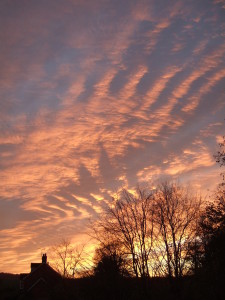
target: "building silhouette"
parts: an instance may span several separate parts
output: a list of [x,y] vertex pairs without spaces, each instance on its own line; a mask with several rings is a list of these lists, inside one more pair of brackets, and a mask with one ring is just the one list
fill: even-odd
[[20,299],[48,299],[54,294],[57,287],[60,283],[62,278],[60,274],[53,269],[47,262],[47,254],[42,254],[42,263],[31,263],[31,273],[20,273]]

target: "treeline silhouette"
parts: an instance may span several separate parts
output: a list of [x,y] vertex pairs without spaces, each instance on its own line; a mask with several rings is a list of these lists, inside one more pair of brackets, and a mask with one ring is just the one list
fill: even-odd
[[[225,299],[224,279],[225,265],[225,193],[224,186],[220,185],[212,202],[206,204],[198,197],[192,197],[185,188],[173,183],[164,183],[149,193],[140,189],[137,190],[136,197],[125,189],[110,209],[108,209],[93,229],[96,237],[100,243],[95,255],[95,266],[93,272],[93,277],[101,282],[103,290],[115,286],[121,291],[121,283],[125,289],[126,282],[132,282],[131,287],[127,289],[135,294],[120,299]],[[113,288],[109,295],[113,293]]]
[[[132,193],[125,189],[120,192],[102,214],[100,219],[91,224],[91,235],[99,242],[93,259],[94,265],[89,271],[85,270],[83,278],[77,281],[76,285],[81,295],[76,299],[225,299],[225,286],[224,282],[225,262],[225,190],[224,180],[218,187],[211,200],[206,204],[199,195],[196,195],[193,188],[186,188],[175,182],[166,182],[144,189],[139,187]],[[224,151],[225,141],[224,139],[215,157],[220,166],[225,166],[225,155]]]
[[[199,196],[195,196],[182,186],[175,183],[165,183],[147,192],[139,188],[135,195],[124,190],[92,227],[92,234],[99,242],[94,255],[92,267],[85,262],[85,258],[82,254],[83,248],[72,250],[70,243],[64,241],[57,250],[62,260],[62,281],[50,291],[47,299],[163,299],[225,299],[224,275],[225,269],[225,191],[223,183],[219,186],[212,201],[208,203],[204,203]],[[31,299],[21,296],[17,298],[13,297],[7,299]],[[80,278],[74,278],[76,274]],[[76,265],[80,266],[76,269]]]
[[[162,299],[166,300],[175,299],[221,299],[225,299],[225,183],[223,178],[211,200],[205,203],[200,196],[195,194],[193,188],[187,188],[175,182],[164,182],[146,189],[138,187],[134,193],[124,189],[119,192],[98,220],[92,223],[90,234],[98,242],[92,264],[86,260],[83,247],[74,248],[66,240],[53,249],[56,255],[55,260],[55,267],[62,275],[62,281],[50,291],[47,299],[153,299]],[[222,142],[221,149],[215,157],[220,166],[225,166],[225,155],[224,151],[225,141]],[[22,295],[13,293],[3,299],[27,299]]]

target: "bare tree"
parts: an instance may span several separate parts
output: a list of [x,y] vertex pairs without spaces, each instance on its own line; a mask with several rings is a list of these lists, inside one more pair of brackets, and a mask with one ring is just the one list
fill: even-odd
[[221,150],[217,152],[217,154],[215,156],[216,160],[221,166],[224,165],[225,165],[225,135],[223,138],[223,141],[220,143],[219,144]]
[[155,193],[155,221],[159,229],[159,233],[157,241],[158,249],[154,250],[158,255],[158,259],[159,269],[164,272],[170,277],[174,277],[178,278],[182,276],[185,271],[186,273],[190,265],[190,261],[188,258],[189,245],[196,239],[196,226],[202,201],[199,198],[191,196],[188,190],[175,183],[164,183],[159,185]]
[[[215,156],[214,154],[214,156],[216,160],[216,163],[217,161],[220,165],[221,166],[225,166],[225,137],[224,135],[223,140],[220,144],[219,142],[220,150],[220,152],[219,150]],[[223,180],[225,180],[225,173],[220,174],[223,176]],[[225,183],[222,183],[223,186]]]
[[74,247],[70,240],[65,238],[66,239],[63,239],[57,244],[51,247],[50,252],[50,258],[52,262],[53,267],[64,277],[69,277],[73,278],[78,276],[79,278],[79,273],[84,269],[85,265],[85,258],[84,245],[81,245]]
[[95,226],[95,236],[103,243],[107,236],[109,240],[115,241],[128,256],[130,260],[133,271],[136,277],[140,277],[144,278],[149,277],[150,273],[149,264],[153,243],[153,232],[154,228],[152,202],[152,194],[141,189],[137,187],[136,193],[132,194],[124,189],[119,195],[117,199],[114,199],[112,207],[106,210],[105,214]]

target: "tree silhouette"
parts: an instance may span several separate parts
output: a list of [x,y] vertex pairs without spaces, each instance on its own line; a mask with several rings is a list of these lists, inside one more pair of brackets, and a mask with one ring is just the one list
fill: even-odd
[[95,225],[95,235],[103,244],[106,237],[120,245],[121,251],[129,256],[131,265],[133,272],[136,277],[148,278],[150,274],[149,265],[149,260],[151,255],[153,243],[153,232],[154,228],[153,217],[154,213],[152,207],[153,201],[152,194],[138,188],[137,187],[136,194],[131,194],[125,189],[119,194],[118,198],[113,200],[113,205],[105,211],[105,213],[99,221]]
[[96,249],[95,254],[94,260],[95,264],[94,271],[94,275],[98,277],[104,277],[108,279],[117,278],[123,276],[129,276],[129,274],[126,268],[126,261],[123,254],[119,251],[118,245],[114,244],[116,243],[112,243],[107,245],[102,244]]
[[187,189],[183,188],[182,186],[175,183],[170,183],[166,182],[159,185],[155,193],[155,203],[154,207],[155,211],[154,220],[160,230],[157,239],[158,249],[155,251],[158,252],[158,260],[161,270],[170,277],[174,277],[178,279],[180,277],[185,273],[187,273],[190,267],[189,252],[190,244],[194,242],[196,235],[196,227],[201,205],[201,199],[192,196]]
[[79,278],[79,273],[82,272],[85,267],[85,262],[84,264],[85,258],[84,245],[82,245],[74,247],[70,240],[65,238],[63,238],[59,243],[51,247],[50,251],[50,255],[52,262],[52,266],[64,277],[68,277],[73,278],[78,276]]
[[200,228],[201,228],[202,242],[204,246],[204,254],[202,262],[203,268],[205,272],[207,279],[214,288],[216,293],[224,293],[224,283],[225,257],[225,191],[224,186],[219,186],[216,195],[214,202],[207,205],[204,212],[201,217]]
[[[223,141],[220,143],[219,144],[220,149],[214,157],[215,157],[216,161],[217,162],[221,165],[219,166],[225,166],[225,136],[223,136]],[[224,172],[223,174],[222,172],[223,179],[224,181],[225,177]]]
[[152,275],[157,276],[167,275],[171,277],[179,278],[193,269],[193,263],[197,268],[197,251],[194,258],[193,244],[197,244],[196,234],[201,205],[201,199],[190,194],[188,190],[177,184],[173,183],[166,183],[158,185],[156,189],[147,191],[138,188],[135,194],[131,194],[127,190],[123,190],[118,199],[114,201],[112,207],[108,208],[103,216],[96,224],[94,228],[96,237],[101,243],[106,245],[112,242],[120,247],[120,253],[126,254],[126,267],[130,271],[129,267],[132,267],[133,275],[143,278],[148,278]]

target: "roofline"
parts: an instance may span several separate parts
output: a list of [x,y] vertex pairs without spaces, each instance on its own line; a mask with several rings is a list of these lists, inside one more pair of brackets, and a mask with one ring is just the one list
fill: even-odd
[[59,275],[57,276],[60,276],[62,278],[61,274],[60,274],[55,270],[47,263],[41,263],[40,266],[39,266],[36,268],[34,268],[36,269],[31,272],[26,275],[28,276],[26,276],[21,280],[23,280],[30,276],[30,275],[35,273],[42,265],[46,265],[52,270],[56,273]]

